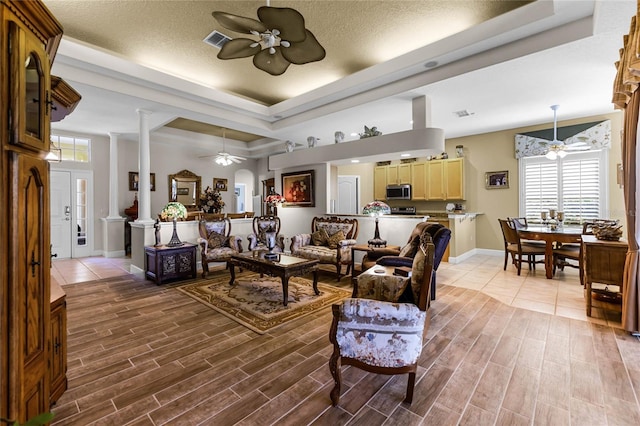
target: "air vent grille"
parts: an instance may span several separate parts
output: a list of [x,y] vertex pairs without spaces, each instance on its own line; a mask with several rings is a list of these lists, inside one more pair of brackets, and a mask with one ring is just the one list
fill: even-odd
[[208,44],[219,49],[221,49],[228,41],[232,40],[230,37],[216,30],[212,31],[203,41]]
[[453,114],[457,116],[459,118],[466,117],[474,114],[473,112],[469,112],[467,109],[453,112]]

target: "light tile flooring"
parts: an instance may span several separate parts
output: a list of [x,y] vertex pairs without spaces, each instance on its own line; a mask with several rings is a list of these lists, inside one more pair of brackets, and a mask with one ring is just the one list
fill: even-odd
[[[591,318],[586,316],[583,289],[580,284],[577,269],[569,268],[557,272],[553,279],[546,279],[543,268],[539,267],[534,271],[529,271],[526,266],[522,268],[521,276],[517,275],[515,267],[509,264],[504,272],[502,257],[476,255],[459,264],[441,263],[437,275],[437,283],[478,290],[510,306],[546,313],[558,316],[604,324],[620,328],[621,321],[620,306],[594,301]],[[130,258],[114,258],[91,257],[87,258],[53,260],[51,275],[53,279],[62,285],[89,281],[128,274],[131,262]]]

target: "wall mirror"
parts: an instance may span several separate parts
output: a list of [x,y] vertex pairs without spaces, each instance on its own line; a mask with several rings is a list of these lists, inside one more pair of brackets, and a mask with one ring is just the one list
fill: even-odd
[[169,202],[179,202],[185,206],[189,210],[198,210],[198,202],[201,191],[201,177],[187,170],[183,170],[178,173],[169,175]]

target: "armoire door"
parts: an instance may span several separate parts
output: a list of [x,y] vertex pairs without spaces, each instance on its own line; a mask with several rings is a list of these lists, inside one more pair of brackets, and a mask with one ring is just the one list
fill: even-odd
[[17,414],[17,420],[23,422],[30,418],[49,410],[49,382],[50,294],[49,223],[48,200],[48,165],[46,161],[33,156],[11,152],[10,157],[10,173],[13,186],[10,196],[11,213],[10,218],[10,240],[14,242],[9,265],[9,292],[12,300],[10,317],[14,322],[9,347],[14,348],[9,355],[11,387],[14,391],[10,398],[10,412]]

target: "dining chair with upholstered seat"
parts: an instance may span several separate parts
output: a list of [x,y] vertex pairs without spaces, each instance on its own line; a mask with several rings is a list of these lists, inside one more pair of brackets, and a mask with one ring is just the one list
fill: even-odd
[[414,258],[410,277],[394,275],[392,267],[375,266],[372,268],[384,268],[385,274],[365,273],[358,276],[354,297],[333,305],[333,319],[328,338],[333,345],[333,352],[329,361],[329,366],[334,382],[334,387],[330,393],[331,400],[334,406],[338,404],[341,393],[341,365],[349,365],[372,373],[392,375],[409,374],[404,402],[410,404],[412,401],[418,363],[424,343],[424,338],[430,322],[429,311],[429,304],[435,247],[428,232],[422,232],[418,252]]
[[[530,270],[535,268],[535,263],[544,263],[545,247],[539,244],[531,244],[521,239],[513,222],[507,219],[498,219],[500,224],[504,240],[505,254],[504,265],[503,269],[506,270],[508,259],[511,255],[512,262],[516,267],[518,276],[520,275],[523,262],[527,263]],[[535,256],[543,256],[543,260],[537,260]]]

